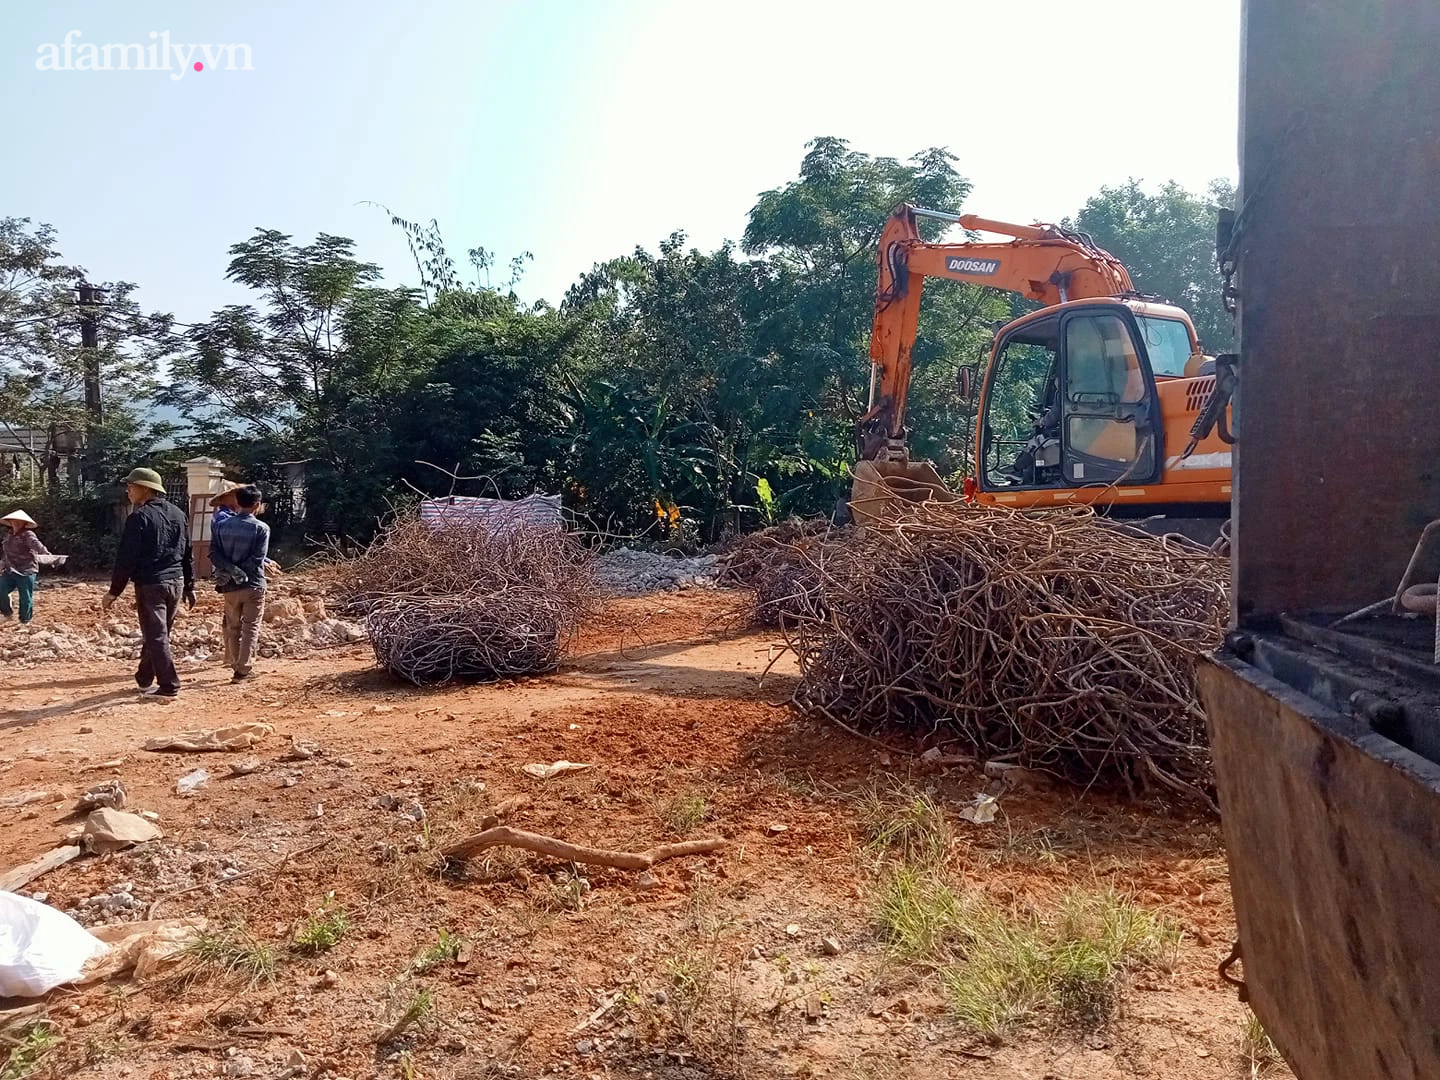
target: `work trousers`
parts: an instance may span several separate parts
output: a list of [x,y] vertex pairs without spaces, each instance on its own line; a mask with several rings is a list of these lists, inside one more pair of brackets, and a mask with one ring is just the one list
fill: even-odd
[[172,694],[178,692],[180,684],[171,649],[169,635],[183,591],[183,583],[177,580],[153,584],[138,584],[134,585],[136,610],[142,637],[142,652],[136,676],[137,684],[143,689],[156,682],[160,691]]
[[238,674],[248,674],[251,670],[259,630],[263,615],[266,590],[258,588],[239,588],[222,594],[225,607],[224,622],[225,664]]
[[21,623],[27,623],[33,618],[33,597],[37,581],[38,574],[22,574],[12,570],[7,570],[0,574],[0,616],[8,617],[13,614],[10,598],[11,591],[18,592],[19,608],[19,619]]

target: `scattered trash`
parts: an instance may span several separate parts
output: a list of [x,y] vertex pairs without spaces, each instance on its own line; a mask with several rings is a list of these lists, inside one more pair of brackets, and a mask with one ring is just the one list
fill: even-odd
[[121,850],[140,843],[145,843],[162,838],[164,834],[156,825],[137,814],[102,807],[92,812],[86,820],[84,827],[83,844],[88,851],[99,854]]
[[126,803],[127,794],[121,779],[115,778],[92,786],[79,798],[75,807],[77,814],[100,808],[123,809]]
[[176,785],[176,793],[182,795],[190,795],[206,784],[209,778],[209,773],[202,768],[193,771],[180,778]]
[[87,962],[106,953],[109,948],[72,918],[53,908],[26,897],[0,892],[0,997],[38,997],[57,987],[79,979]]
[[993,822],[999,807],[998,799],[991,795],[982,793],[975,796],[972,804],[961,809],[958,815],[963,819],[978,824],[985,824]]
[[146,741],[142,748],[148,751],[170,751],[193,752],[242,750],[253,746],[275,731],[273,725],[259,722],[248,722],[220,728],[183,731],[172,735],[153,738]]
[[150,810],[139,811],[139,816],[150,822],[157,822],[160,820],[160,816],[157,812]]
[[164,967],[179,960],[187,948],[208,926],[207,920],[196,915],[177,919],[153,920],[98,926],[91,931],[92,936],[110,947],[107,953],[87,965],[79,981],[89,983],[130,973],[138,981],[146,981],[161,973]]
[[767,826],[767,832],[771,835],[778,835],[788,831],[788,826],[781,823],[772,823]]
[[561,760],[548,765],[539,763],[533,763],[525,765],[522,770],[525,774],[537,779],[544,780],[567,773],[585,770],[594,767],[588,763],[578,763]]

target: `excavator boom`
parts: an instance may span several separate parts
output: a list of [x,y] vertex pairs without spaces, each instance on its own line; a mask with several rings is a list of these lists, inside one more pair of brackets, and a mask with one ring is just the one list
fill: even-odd
[[[870,407],[861,420],[862,459],[885,457],[885,444],[903,443],[905,411],[911,373],[911,354],[917,332],[920,300],[924,277],[946,278],[1017,293],[1048,306],[1081,298],[1136,295],[1126,267],[1084,235],[1049,225],[1016,225],[969,215],[953,215],[900,204],[890,216],[879,240],[879,272],[870,353],[873,365]],[[966,229],[1013,236],[1010,242],[925,243],[918,230],[917,216],[953,222]]]

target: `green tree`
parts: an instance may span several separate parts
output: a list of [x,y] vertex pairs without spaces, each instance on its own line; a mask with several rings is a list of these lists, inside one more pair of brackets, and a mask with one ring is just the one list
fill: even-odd
[[273,453],[308,462],[307,508],[314,525],[327,530],[366,533],[391,486],[396,467],[389,419],[395,398],[429,360],[420,344],[424,311],[418,290],[378,288],[379,267],[356,259],[350,239],[322,234],[312,244],[300,246],[278,230],[260,230],[248,240],[232,246],[227,278],[255,291],[259,303],[226,307],[189,332],[189,348],[173,362],[169,398],[183,410],[207,446],[245,458],[244,444],[259,441]]
[[[823,441],[829,501],[844,495],[849,485],[848,469],[834,469],[835,461],[853,461],[853,425],[866,406],[870,369],[868,350],[876,278],[877,240],[891,212],[901,202],[952,212],[958,212],[972,185],[956,171],[954,155],[939,147],[920,152],[904,163],[851,150],[844,140],[827,137],[811,141],[797,180],[763,194],[752,211],[745,235],[745,249],[770,258],[768,309],[760,329],[760,345],[782,358],[784,382],[802,396],[805,414],[823,417],[828,426]],[[979,361],[990,338],[988,323],[1004,317],[1007,307],[1003,294],[969,285],[930,280],[922,304],[909,413],[916,455],[935,457],[943,473],[962,473],[969,454],[968,430],[973,406],[959,401],[954,380],[960,367]],[[926,239],[938,239],[945,225],[923,218],[920,227]]]
[[1215,259],[1215,226],[1218,207],[1234,207],[1235,189],[1226,179],[1213,180],[1204,196],[1194,194],[1171,180],[1153,194],[1147,193],[1134,178],[1119,186],[1105,186],[1088,200],[1073,220],[1067,219],[1064,227],[1085,231],[1126,265],[1138,290],[1157,293],[1190,312],[1203,345],[1209,352],[1222,351],[1234,342],[1233,322],[1221,304],[1221,281]]
[[[124,281],[98,285],[102,302],[94,308],[98,341],[93,357],[82,345],[76,288],[85,278],[84,269],[65,262],[56,246],[54,228],[22,218],[0,218],[0,431],[13,437],[20,427],[44,432],[44,443],[24,450],[53,482],[61,453],[83,448],[98,460],[102,446],[111,461],[130,462],[146,456],[169,430],[150,421],[158,367],[174,346],[170,316],[144,312],[135,299],[136,285]],[[92,360],[99,370],[104,418],[98,424],[85,407],[85,374]]]

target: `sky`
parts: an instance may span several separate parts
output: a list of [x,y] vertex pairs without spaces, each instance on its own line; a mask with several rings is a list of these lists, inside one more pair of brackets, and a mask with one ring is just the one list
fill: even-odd
[[[351,237],[392,283],[417,282],[405,242],[380,205],[412,220],[438,219],[453,256],[482,244],[504,261],[524,250],[534,255],[519,294],[554,301],[590,266],[683,230],[702,249],[739,237],[756,196],[795,177],[807,139],[836,134],[863,152],[904,158],[928,146],[947,146],[974,187],[964,209],[1008,221],[1058,220],[1105,184],[1172,180],[1199,191],[1214,177],[1236,178],[1239,0],[1115,0],[1101,5],[1047,0],[915,0],[905,3],[606,0],[475,0],[209,3],[5,1],[0,7],[0,98],[7,114],[0,140],[0,213],[54,224],[63,254],[99,280],[134,280],[141,304],[191,323],[246,295],[224,279],[229,246],[265,226],[309,242],[319,231]],[[75,70],[36,70],[49,45],[60,46],[70,30],[72,44],[149,44],[168,31],[171,71]],[[205,45],[248,45],[253,70],[230,70],[219,53],[197,73]]]

